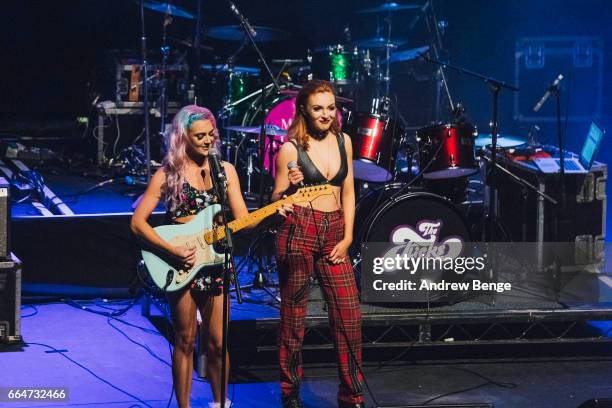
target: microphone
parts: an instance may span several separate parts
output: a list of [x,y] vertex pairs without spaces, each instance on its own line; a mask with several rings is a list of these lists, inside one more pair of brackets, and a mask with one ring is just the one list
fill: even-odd
[[[221,165],[218,150],[214,147],[209,150],[208,158],[209,166],[212,179],[216,186],[220,186],[224,190],[227,182],[226,177]],[[220,194],[222,192],[217,192]]]
[[557,90],[561,81],[564,77],[561,73],[558,76],[549,87],[545,93],[542,97],[537,103],[534,107],[533,110],[534,112],[538,112],[550,96],[553,91]]
[[247,20],[238,9],[234,2],[230,0],[229,2],[230,8],[231,11],[235,14],[248,30],[253,38],[254,37],[258,34],[257,33]]
[[[298,167],[298,165],[296,161],[293,160],[289,162],[288,161],[287,168],[290,170],[294,168]],[[303,180],[299,182],[298,185],[300,188],[305,186],[304,185]]]

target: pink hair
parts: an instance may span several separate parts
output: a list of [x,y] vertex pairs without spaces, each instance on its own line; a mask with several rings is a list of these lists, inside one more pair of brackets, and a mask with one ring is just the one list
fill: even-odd
[[163,189],[166,199],[166,205],[168,210],[172,211],[176,209],[185,180],[184,176],[189,158],[187,152],[189,132],[193,123],[198,120],[209,120],[214,128],[216,145],[219,139],[219,134],[215,118],[211,111],[206,108],[193,105],[189,105],[182,108],[175,116],[173,120],[171,129],[166,135],[166,144],[167,152],[162,165],[167,178]]

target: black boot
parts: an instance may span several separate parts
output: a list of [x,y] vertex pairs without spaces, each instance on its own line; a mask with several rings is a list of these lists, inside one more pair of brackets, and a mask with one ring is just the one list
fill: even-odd
[[291,395],[281,397],[282,405],[283,408],[303,408],[302,400],[301,399],[299,394],[289,394]]

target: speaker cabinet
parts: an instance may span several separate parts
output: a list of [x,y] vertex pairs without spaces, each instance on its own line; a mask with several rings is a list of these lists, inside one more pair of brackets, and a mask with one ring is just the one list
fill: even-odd
[[11,249],[10,240],[10,221],[11,217],[10,202],[10,185],[5,178],[0,177],[0,260],[10,260]]

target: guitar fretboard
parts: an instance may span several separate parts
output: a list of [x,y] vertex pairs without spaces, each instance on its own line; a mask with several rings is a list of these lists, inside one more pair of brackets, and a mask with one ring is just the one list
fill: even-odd
[[[234,233],[277,212],[278,209],[285,204],[299,202],[311,201],[322,195],[331,194],[331,186],[327,184],[319,186],[302,188],[292,195],[254,211],[245,216],[230,222],[227,227]],[[207,244],[211,244],[225,238],[225,227],[217,227],[204,233],[204,238]]]

